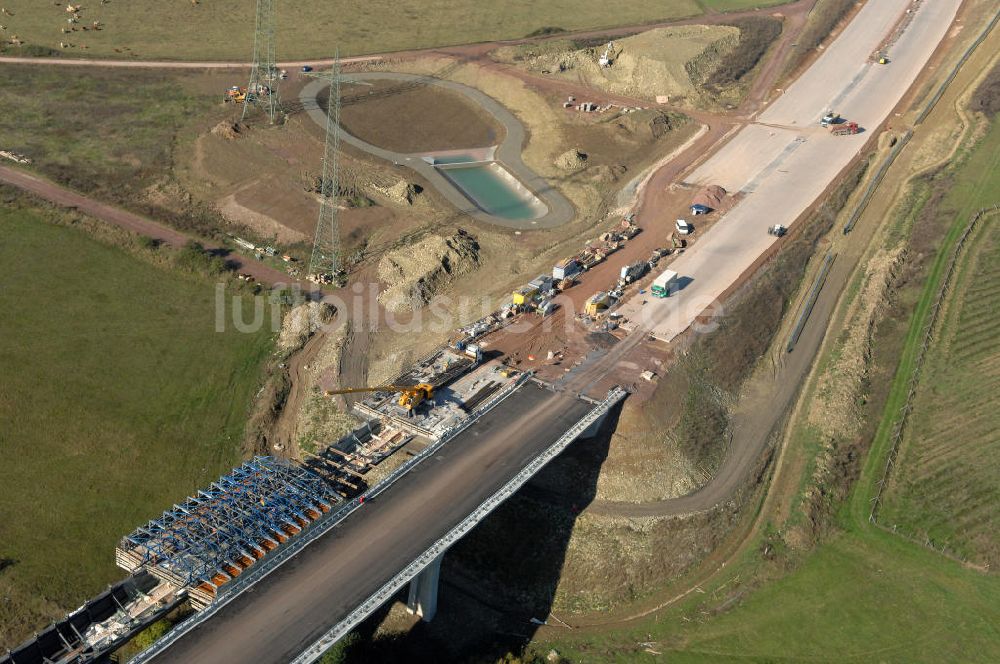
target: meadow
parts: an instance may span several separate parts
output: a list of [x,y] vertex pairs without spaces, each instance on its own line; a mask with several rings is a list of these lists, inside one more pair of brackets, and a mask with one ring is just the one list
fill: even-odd
[[269,330],[248,334],[216,331],[215,283],[205,277],[158,267],[98,241],[78,229],[49,222],[43,210],[0,208],[0,258],[4,279],[0,299],[0,648],[13,645],[125,574],[114,565],[114,547],[124,535],[239,462],[246,416],[273,344]]
[[[612,3],[595,0],[511,0],[501,3],[486,3],[476,0],[372,0],[358,4],[338,0],[325,2],[280,2],[277,17],[277,51],[279,60],[332,57],[336,48],[345,56],[525,37],[533,33],[633,25],[700,15],[708,11],[730,11],[781,4],[782,0],[622,0]],[[26,46],[8,48],[8,54],[58,54],[74,57],[105,57],[178,60],[249,60],[253,48],[254,0],[213,0],[209,2],[111,2],[106,5],[93,4],[82,9],[79,24],[68,24],[65,5],[26,0],[5,0],[5,5],[12,15],[2,16],[9,37],[15,33]],[[78,31],[65,34],[60,30],[75,27]],[[98,20],[100,30],[90,28]]]

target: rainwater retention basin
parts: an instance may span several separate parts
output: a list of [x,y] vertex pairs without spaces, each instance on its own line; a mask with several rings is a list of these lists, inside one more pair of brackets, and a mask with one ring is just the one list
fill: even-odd
[[436,157],[433,162],[436,169],[443,175],[477,207],[488,214],[511,220],[530,220],[540,218],[548,212],[546,205],[505,168],[497,161],[475,161],[457,156]]

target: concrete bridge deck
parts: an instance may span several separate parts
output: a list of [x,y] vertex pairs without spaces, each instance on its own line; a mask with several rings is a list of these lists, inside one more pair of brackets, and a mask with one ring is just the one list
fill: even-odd
[[488,499],[595,407],[590,403],[561,392],[552,392],[530,381],[438,451],[304,550],[148,661],[163,664],[169,662],[189,664],[220,664],[232,662],[284,663],[294,659]]

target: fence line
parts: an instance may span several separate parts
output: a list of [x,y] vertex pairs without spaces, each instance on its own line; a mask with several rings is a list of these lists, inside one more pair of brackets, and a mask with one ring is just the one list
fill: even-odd
[[876,494],[872,499],[872,506],[869,516],[869,522],[877,524],[879,510],[882,503],[882,495],[897,457],[907,420],[912,407],[912,401],[918,389],[919,377],[927,350],[933,339],[933,332],[937,322],[944,299],[954,275],[960,254],[967,239],[978,222],[985,215],[1000,210],[1000,203],[990,207],[982,208],[971,217],[965,229],[952,250],[950,259],[929,314],[929,318],[923,330],[923,339],[914,361],[914,365],[909,378],[909,387],[905,402],[900,409],[891,436],[890,447],[881,479],[878,481]]
[[889,168],[912,137],[913,133],[912,129],[907,129],[884,160],[870,181],[843,228],[842,234],[846,235],[850,233],[866,208]]
[[934,108],[944,94],[947,88],[957,76],[959,70],[971,56],[978,46],[985,40],[988,35],[1000,20],[1000,9],[994,15],[990,23],[985,27],[977,38],[964,53],[922,111],[915,121],[915,126],[921,124]]

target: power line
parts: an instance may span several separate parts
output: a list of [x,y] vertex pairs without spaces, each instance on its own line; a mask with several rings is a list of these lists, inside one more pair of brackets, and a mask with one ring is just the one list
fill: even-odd
[[257,0],[256,11],[253,62],[241,120],[245,120],[251,105],[262,110],[268,116],[270,123],[274,123],[280,111],[280,102],[278,88],[279,74],[276,64],[276,46],[275,29],[277,0]]
[[317,283],[340,283],[344,277],[341,255],[340,233],[338,216],[339,166],[340,114],[341,101],[340,90],[340,63],[338,54],[331,70],[330,90],[327,108],[326,136],[322,175],[320,183],[321,206],[314,238],[314,244],[309,266],[309,279]]

